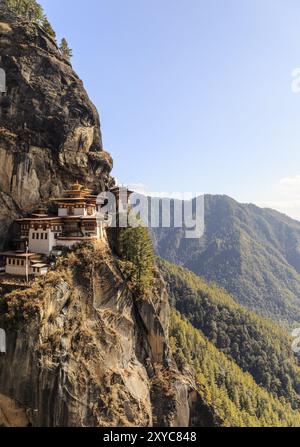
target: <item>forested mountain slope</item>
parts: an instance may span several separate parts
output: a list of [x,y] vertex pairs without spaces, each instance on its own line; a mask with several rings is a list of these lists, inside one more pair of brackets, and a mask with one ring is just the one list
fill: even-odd
[[158,254],[165,259],[173,263],[182,265],[209,281],[214,281],[231,293],[237,301],[260,313],[286,325],[300,323],[300,223],[284,215],[269,209],[262,209],[252,205],[240,204],[226,196],[216,196],[206,195],[205,200],[205,235],[200,239],[186,239],[183,229],[152,229],[154,243]]
[[244,371],[250,373],[258,385],[263,387],[277,397],[284,397],[296,408],[300,408],[300,374],[299,359],[292,349],[292,340],[287,332],[278,325],[269,320],[259,316],[235,302],[233,298],[217,286],[207,284],[193,273],[181,267],[173,265],[161,260],[160,268],[167,286],[172,306],[178,310],[194,327],[201,330],[205,336],[221,351],[229,357]]
[[250,374],[243,372],[234,362],[230,360],[203,336],[202,332],[196,329],[173,310],[171,328],[171,344],[177,363],[184,373],[187,367],[193,366],[196,372],[199,391],[207,407],[211,408],[215,420],[219,426],[240,427],[262,426],[275,427],[300,426],[300,415],[299,411],[292,410],[283,398],[279,399],[274,397],[264,389],[256,384]]

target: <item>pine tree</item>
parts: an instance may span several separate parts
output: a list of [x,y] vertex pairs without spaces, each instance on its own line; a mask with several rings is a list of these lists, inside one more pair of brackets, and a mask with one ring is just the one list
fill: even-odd
[[43,10],[42,6],[35,0],[2,0],[1,5],[6,9],[14,13],[18,16],[22,17],[36,23],[43,28],[45,32],[49,34],[55,39],[56,35]]
[[60,50],[63,55],[69,62],[71,58],[72,58],[73,54],[72,50],[69,47],[66,39],[64,38],[62,38],[60,46]]
[[37,0],[2,0],[1,4],[9,10],[13,12],[18,15],[30,20],[34,21],[41,25],[42,25],[45,17],[44,14],[43,9],[40,4],[35,1]]
[[126,276],[138,294],[142,294],[151,287],[153,279],[154,259],[154,253],[152,243],[149,234],[148,229],[144,227],[140,227],[132,228],[128,227],[121,230],[119,245],[120,243],[121,256],[125,263]]

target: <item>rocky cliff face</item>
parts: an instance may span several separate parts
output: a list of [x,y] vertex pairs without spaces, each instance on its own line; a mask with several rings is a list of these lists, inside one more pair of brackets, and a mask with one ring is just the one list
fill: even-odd
[[[136,301],[118,267],[118,262],[106,241],[99,245],[79,248],[60,261],[54,270],[44,278],[36,280],[31,287],[19,291],[10,286],[10,294],[2,288],[0,299],[0,327],[5,329],[7,337],[7,354],[0,356],[0,425],[17,426],[29,425],[38,426],[177,426],[200,425],[199,414],[203,420],[214,422],[197,392],[192,371],[184,375],[178,370],[168,346],[169,304],[164,283],[158,271],[153,288],[142,298]],[[29,211],[41,202],[59,194],[77,180],[98,192],[113,184],[111,177],[112,159],[103,149],[98,114],[69,63],[61,54],[52,38],[37,26],[11,16],[0,8],[0,67],[5,69],[7,80],[7,92],[0,97],[0,249],[8,242],[10,225],[15,218]]]
[[[157,272],[154,287],[148,294],[136,302],[123,278],[115,259],[106,243],[102,243],[96,246],[82,247],[70,254],[44,279],[40,279],[29,289],[12,293],[6,296],[0,324],[7,332],[7,356],[0,358],[0,411],[3,398],[19,405],[18,411],[26,414],[27,423],[37,426],[184,426],[200,424],[198,411],[201,400],[195,389],[192,373],[184,376],[179,372],[168,348],[169,307],[167,294],[159,274]],[[9,409],[4,405],[1,410],[5,417]],[[202,416],[209,420],[208,410]]]
[[89,99],[81,81],[73,70],[70,64],[62,55],[53,39],[37,26],[13,17],[0,7],[0,67],[6,71],[7,92],[0,95],[0,248],[4,245],[12,219],[29,210],[42,201],[46,201],[50,195],[59,195],[62,189],[67,187],[77,179],[95,190],[102,190],[112,182],[109,176],[112,166],[112,158],[103,150],[98,113]]

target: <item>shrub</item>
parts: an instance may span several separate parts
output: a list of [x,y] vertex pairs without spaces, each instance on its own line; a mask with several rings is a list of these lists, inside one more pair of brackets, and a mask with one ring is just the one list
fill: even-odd
[[144,227],[130,228],[121,229],[119,242],[121,257],[122,261],[120,265],[123,272],[138,295],[145,293],[145,291],[151,287],[153,281],[154,269],[154,255],[152,243],[149,234],[148,229]]

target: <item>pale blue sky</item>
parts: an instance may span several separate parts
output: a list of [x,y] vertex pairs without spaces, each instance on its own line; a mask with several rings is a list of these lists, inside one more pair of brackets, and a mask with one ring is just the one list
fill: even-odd
[[83,2],[71,0],[40,0],[59,37],[65,36],[74,52],[73,66],[83,80],[88,93],[98,109],[101,117],[104,146],[113,156],[115,165],[113,173],[123,183],[142,183],[152,191],[174,192],[178,191],[228,194],[239,201],[270,205],[300,219],[300,96],[291,92],[291,71],[300,65],[300,0],[87,0]]

